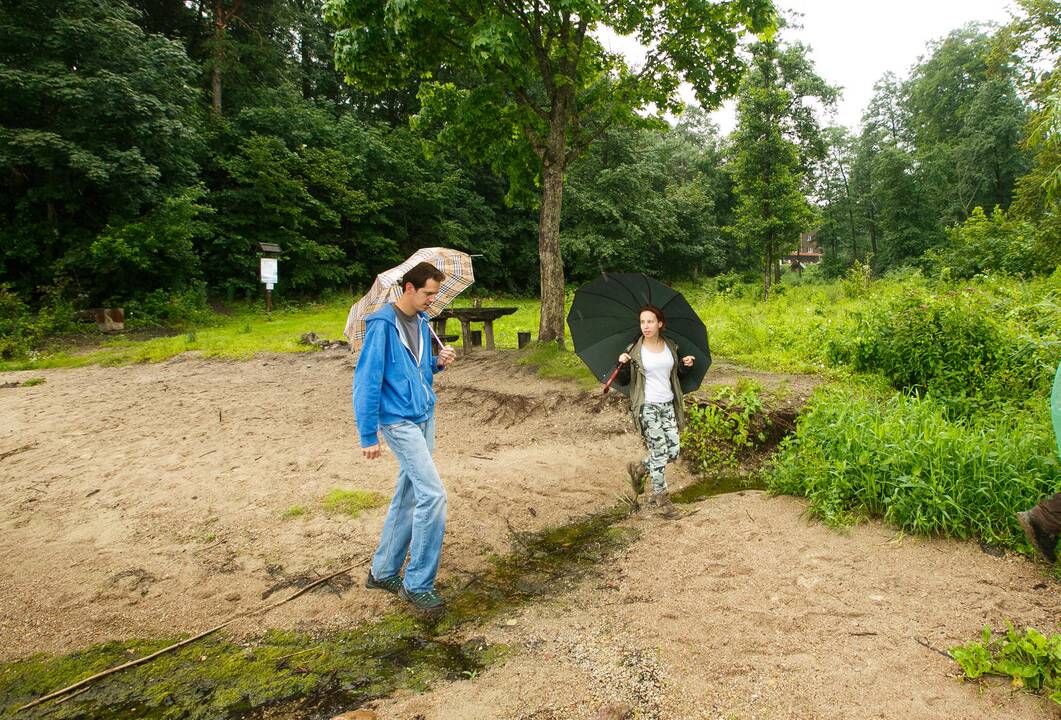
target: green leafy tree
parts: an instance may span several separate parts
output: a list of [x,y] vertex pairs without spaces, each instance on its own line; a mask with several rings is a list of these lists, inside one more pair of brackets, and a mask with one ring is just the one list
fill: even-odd
[[[559,245],[564,176],[567,166],[613,126],[642,124],[638,111],[653,103],[659,112],[679,110],[678,91],[681,80],[690,81],[702,103],[712,106],[736,87],[742,70],[735,50],[742,30],[763,31],[772,19],[770,0],[637,2],[628,0],[602,4],[589,0],[541,0],[534,2],[447,0],[366,3],[359,0],[327,0],[325,16],[340,28],[336,36],[336,62],[355,86],[372,91],[404,86],[408,79],[427,76],[440,67],[461,68],[461,81],[439,82],[427,77],[420,91],[426,121],[439,120],[442,138],[509,176],[511,197],[540,197],[539,242],[541,305],[539,339],[564,341],[563,301],[564,271]],[[634,37],[649,50],[643,65],[632,67],[621,55],[607,51],[595,34],[605,29]]]
[[852,163],[852,184],[855,189],[857,216],[868,240],[874,268],[882,271],[920,257],[926,249],[942,239],[942,230],[928,200],[925,185],[927,181],[916,160],[908,110],[904,103],[902,85],[893,74],[888,73],[875,84],[873,96],[862,118],[862,127]]
[[857,186],[853,183],[852,172],[856,150],[856,140],[844,127],[828,127],[822,132],[828,149],[816,172],[817,184],[814,193],[820,206],[820,222],[817,241],[828,250],[823,262],[828,275],[836,276],[845,265],[844,256],[851,263],[864,258],[865,244],[861,256],[859,242],[862,231],[860,225],[856,220]]
[[[119,0],[74,0],[60,4],[39,0],[0,4],[0,164],[0,218],[0,279],[10,281],[28,298],[41,286],[68,282],[89,301],[123,297],[129,290],[149,283],[147,276],[176,286],[195,278],[198,270],[195,260],[177,249],[181,261],[164,272],[153,261],[148,269],[139,260],[126,267],[133,275],[111,273],[104,247],[143,259],[153,246],[183,247],[188,235],[202,231],[196,191],[197,153],[201,146],[195,126],[194,68],[179,43],[142,31],[135,11]],[[122,232],[123,224],[140,222],[141,230]],[[97,242],[98,232],[110,240]],[[138,267],[148,275],[135,277]]]
[[1028,167],[1020,142],[1026,115],[1023,104],[1017,96],[1013,63],[992,59],[991,35],[974,23],[930,45],[931,54],[915,67],[903,90],[909,136],[914,146],[919,170],[925,178],[926,198],[941,225],[962,221],[976,207],[1009,206],[1016,180]]
[[1028,95],[1032,109],[1026,129],[1025,144],[1032,156],[1030,171],[1018,181],[1013,208],[1018,215],[1036,222],[1040,229],[1042,251],[1055,264],[1061,263],[1061,74],[1058,70],[1058,59],[1061,55],[1061,3],[1057,0],[1016,0],[1021,12],[996,35],[995,52],[1007,58],[1017,57],[1020,87]]
[[805,47],[799,44],[785,46],[774,38],[756,44],[752,50],[752,65],[742,86],[737,105],[738,125],[733,137],[732,169],[738,205],[732,230],[734,236],[758,257],[762,273],[764,298],[769,296],[782,252],[797,243],[801,233],[811,228],[816,216],[806,196],[813,185],[812,166],[824,156],[825,146],[814,112],[812,100],[830,104],[835,101],[837,91],[826,84],[814,71]]
[[675,128],[646,129],[620,128],[602,137],[571,171],[565,186],[562,248],[569,278],[583,281],[599,274],[602,270],[647,272],[671,279],[685,278],[701,272],[716,273],[723,269],[724,255],[715,208],[721,161],[716,130],[683,124]]

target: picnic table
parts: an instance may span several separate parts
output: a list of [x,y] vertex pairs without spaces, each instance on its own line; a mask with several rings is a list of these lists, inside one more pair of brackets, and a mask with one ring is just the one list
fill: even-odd
[[514,307],[467,307],[465,308],[447,308],[432,320],[436,332],[440,337],[445,335],[446,324],[449,319],[457,319],[461,326],[462,350],[463,354],[469,354],[473,349],[471,323],[483,323],[483,331],[486,349],[491,350],[495,349],[493,329],[493,321],[499,318],[516,312],[518,308]]

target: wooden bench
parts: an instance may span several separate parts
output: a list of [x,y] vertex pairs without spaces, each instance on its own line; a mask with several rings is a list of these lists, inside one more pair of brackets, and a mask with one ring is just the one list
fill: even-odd
[[493,330],[493,321],[499,318],[516,312],[518,308],[512,307],[473,307],[471,308],[447,308],[434,318],[433,322],[436,333],[442,338],[445,334],[446,324],[449,319],[456,319],[461,323],[462,354],[470,354],[473,350],[471,323],[483,323],[484,344],[487,350],[495,350],[495,344]]

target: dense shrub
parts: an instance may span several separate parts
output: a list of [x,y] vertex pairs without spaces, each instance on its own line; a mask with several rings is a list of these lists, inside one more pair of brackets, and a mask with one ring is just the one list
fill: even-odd
[[179,327],[191,325],[208,325],[217,320],[207,304],[205,284],[199,283],[186,290],[174,291],[155,290],[138,299],[126,303],[124,308],[127,328],[155,327]]
[[864,516],[876,516],[912,533],[982,539],[988,542],[1029,550],[1013,514],[1033,505],[1044,496],[1061,490],[1061,471],[1055,455],[1046,404],[1034,413],[1003,410],[971,420],[950,420],[946,407],[932,399],[897,394],[884,402],[849,388],[819,391],[798,423],[796,435],[784,441],[769,482],[772,491],[808,497],[813,512],[829,524],[844,525]]
[[61,289],[46,287],[42,306],[37,313],[33,313],[29,307],[14,290],[7,286],[0,284],[0,360],[7,360],[23,356],[38,345],[45,336],[76,330],[75,313],[72,303],[65,299]]
[[875,311],[858,313],[855,333],[838,335],[830,339],[830,359],[836,362],[849,363],[856,371],[881,373],[897,390],[918,395],[930,395],[945,403],[955,412],[963,414],[986,404],[1023,399],[1046,391],[1057,356],[1049,343],[1033,336],[1020,337],[1007,323],[1003,311],[1006,306],[978,289],[961,289],[940,294],[918,291],[897,298]]
[[996,207],[989,217],[982,208],[976,207],[963,224],[948,227],[944,244],[927,252],[921,262],[932,276],[946,275],[956,279],[968,279],[985,272],[1000,271],[1016,275],[1030,275],[1049,271],[1048,257],[1041,251],[1039,238],[1035,226],[1026,221],[1009,219],[1001,208]]

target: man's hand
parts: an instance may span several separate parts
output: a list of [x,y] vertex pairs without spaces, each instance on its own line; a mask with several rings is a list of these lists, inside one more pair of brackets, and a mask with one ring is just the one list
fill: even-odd
[[441,349],[437,358],[437,365],[440,367],[445,367],[456,359],[456,352],[451,346],[447,345]]
[[377,442],[377,444],[367,447],[362,448],[363,458],[371,460],[380,457],[381,451],[380,445]]
[[681,361],[685,367],[692,367],[695,361],[695,357],[690,355],[691,356],[684,356]]

